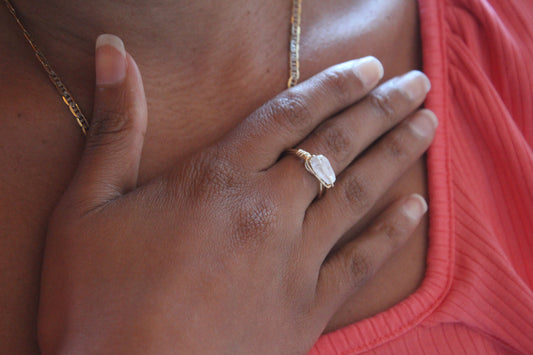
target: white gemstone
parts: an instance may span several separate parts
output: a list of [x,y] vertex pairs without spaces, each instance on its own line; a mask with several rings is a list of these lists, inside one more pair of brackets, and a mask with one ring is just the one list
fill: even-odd
[[320,180],[329,187],[333,185],[336,180],[335,174],[329,161],[325,156],[321,155],[313,155],[309,160],[309,164],[316,176]]

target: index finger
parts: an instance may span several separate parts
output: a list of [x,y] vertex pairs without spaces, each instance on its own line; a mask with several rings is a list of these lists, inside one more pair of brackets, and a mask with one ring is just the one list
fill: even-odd
[[284,150],[292,147],[302,140],[317,126],[323,121],[358,101],[371,91],[383,76],[383,68],[380,62],[374,57],[366,57],[358,60],[354,60],[333,66],[294,87],[284,91],[261,107],[246,119],[229,134],[222,143],[230,154],[235,154],[235,161],[241,162],[244,168],[251,169],[258,171],[266,169],[274,164]]

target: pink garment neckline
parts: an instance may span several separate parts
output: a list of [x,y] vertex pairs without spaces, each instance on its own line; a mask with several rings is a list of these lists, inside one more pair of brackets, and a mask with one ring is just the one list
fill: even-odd
[[447,95],[448,89],[444,30],[443,3],[437,0],[419,0],[419,4],[424,70],[432,82],[432,89],[426,101],[425,106],[435,112],[439,118],[439,126],[434,141],[427,154],[429,205],[429,238],[426,275],[418,290],[403,301],[386,311],[321,337],[311,354],[323,347],[336,350],[338,353],[367,351],[403,334],[422,322],[440,305],[450,289],[453,275],[454,247],[454,234],[450,164],[449,152]]

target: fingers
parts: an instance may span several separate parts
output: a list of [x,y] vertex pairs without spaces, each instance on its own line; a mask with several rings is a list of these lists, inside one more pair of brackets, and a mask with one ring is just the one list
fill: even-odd
[[311,132],[318,124],[334,114],[353,104],[367,94],[377,83],[383,75],[383,68],[380,62],[371,56],[361,59],[348,62],[331,67],[306,81],[284,92],[261,107],[229,134],[225,141],[228,146],[244,167],[253,169],[257,171],[270,167],[279,157],[283,151],[295,145]]
[[[424,74],[418,71],[413,71],[403,76],[393,79],[379,87],[358,104],[348,109],[319,126],[310,137],[297,146],[313,154],[322,154],[328,158],[336,174],[342,171],[363,151],[379,137],[388,131],[420,106],[430,88],[430,82]],[[296,183],[290,188],[307,196],[306,203],[312,201],[317,194],[319,185],[311,174],[305,176],[312,184],[310,189],[309,184],[303,185],[295,180],[290,180]],[[280,169],[279,174],[284,175],[290,174],[289,170],[295,170],[295,157],[287,156],[273,169]]]
[[377,218],[375,222],[371,225],[357,238],[344,246],[329,257],[324,263],[319,274],[315,308],[321,319],[329,319],[345,301],[372,277],[392,254],[404,245],[420,222],[421,218],[427,210],[427,205],[425,201],[420,195],[414,194],[395,202]]
[[96,87],[93,114],[85,148],[76,174],[68,191],[74,194],[78,200],[89,204],[88,209],[110,200],[136,187],[141,154],[147,122],[146,102],[141,77],[136,64],[130,55],[126,53],[123,43],[118,37],[111,35],[103,35],[97,38],[95,59],[96,73]]
[[418,159],[429,146],[433,138],[438,122],[436,117],[430,110],[420,110],[380,140],[362,156],[353,163],[339,178],[334,188],[328,191],[323,198],[312,204],[307,211],[304,223],[304,234],[307,238],[305,242],[310,253],[320,253],[325,258],[340,236],[349,230],[364,215],[371,209],[374,204],[404,172],[411,165]]

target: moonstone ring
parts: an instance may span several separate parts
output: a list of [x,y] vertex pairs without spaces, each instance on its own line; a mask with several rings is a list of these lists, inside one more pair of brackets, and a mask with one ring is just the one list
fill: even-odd
[[287,152],[295,155],[300,158],[304,160],[305,164],[304,164],[307,171],[317,178],[320,184],[320,191],[318,196],[319,198],[324,194],[324,188],[328,189],[333,187],[336,180],[336,176],[334,171],[329,161],[325,156],[321,155],[313,155],[306,151],[302,149],[288,149]]

